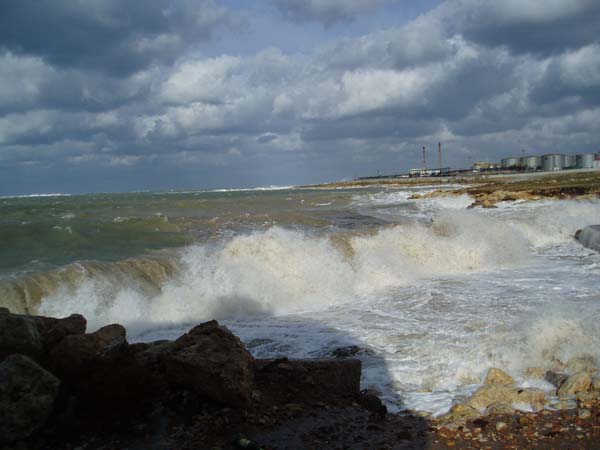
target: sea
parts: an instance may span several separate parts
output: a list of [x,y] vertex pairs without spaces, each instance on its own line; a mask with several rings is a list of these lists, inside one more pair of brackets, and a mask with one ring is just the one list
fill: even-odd
[[475,391],[491,367],[505,369],[522,387],[539,387],[550,392],[552,387],[542,380],[528,379],[527,367],[549,368],[574,356],[591,356],[600,362],[600,254],[581,246],[573,237],[576,230],[600,222],[600,200],[554,200],[500,203],[496,209],[467,208],[474,200],[467,195],[413,199],[414,195],[456,185],[384,188],[324,189],[271,188],[239,190],[72,195],[47,195],[0,198],[0,304],[14,312],[59,317],[79,312],[88,319],[88,332],[113,322],[126,325],[130,343],[176,338],[200,322],[216,319],[237,334],[256,358],[329,358],[338,347],[357,346],[363,365],[362,387],[378,390],[391,411],[416,411],[434,416],[443,414],[456,402]]

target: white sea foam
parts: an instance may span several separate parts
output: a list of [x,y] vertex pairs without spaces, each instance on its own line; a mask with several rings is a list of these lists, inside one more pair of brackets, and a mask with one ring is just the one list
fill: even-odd
[[268,342],[250,348],[258,356],[325,356],[337,345],[356,343],[375,352],[364,356],[363,384],[380,388],[393,410],[401,405],[438,414],[447,410],[455,397],[473,392],[491,366],[504,368],[525,385],[524,370],[532,365],[549,368],[556,359],[565,360],[575,355],[590,354],[600,360],[599,255],[581,248],[571,237],[577,228],[600,222],[600,201],[556,201],[506,204],[504,208],[463,210],[467,197],[422,202],[422,209],[405,209],[404,215],[429,214],[434,223],[405,222],[382,228],[376,232],[334,237],[276,227],[230,238],[217,244],[191,246],[182,253],[182,273],[166,282],[157,296],[145,294],[132,283],[129,287],[117,286],[106,279],[90,278],[75,290],[58,292],[44,298],[39,312],[50,315],[65,315],[77,311],[89,318],[91,330],[111,322],[125,323],[136,339],[174,338],[192,323],[215,317],[220,318],[247,342]]
[[68,197],[73,195],[74,194],[58,193],[39,193],[37,194],[30,194],[6,196],[0,196],[0,199],[25,198],[49,197]]

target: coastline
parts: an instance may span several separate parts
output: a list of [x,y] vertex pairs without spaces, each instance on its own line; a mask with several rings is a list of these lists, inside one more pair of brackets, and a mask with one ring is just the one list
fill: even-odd
[[[411,410],[389,415],[374,391],[360,391],[361,364],[353,347],[341,348],[327,359],[289,360],[285,358],[266,360],[254,359],[235,335],[215,321],[199,324],[176,340],[129,345],[124,327],[113,323],[93,333],[85,333],[86,319],[77,314],[61,319],[13,314],[0,308],[0,323],[6,332],[0,336],[0,377],[6,382],[0,393],[1,449],[78,449],[95,450],[148,448],[178,450],[195,448],[208,449],[401,449],[565,448],[595,449],[600,438],[600,382],[594,360],[579,357],[557,366],[565,375],[547,372],[539,376],[552,377],[564,406],[549,408],[539,390],[515,388],[511,377],[498,369],[491,369],[482,387],[465,403],[457,403],[447,415],[435,419]],[[524,412],[514,408],[515,400],[502,395],[526,397],[534,404],[532,412]]]
[[[498,203],[505,201],[534,201],[546,199],[589,199],[600,198],[600,169],[580,169],[556,172],[540,172],[509,174],[474,174],[466,176],[448,177],[391,178],[371,179],[337,182],[306,186],[299,186],[298,189],[356,189],[372,187],[387,188],[430,187],[434,190],[421,194],[414,194],[408,198],[414,200],[439,197],[455,197],[463,195],[468,195],[474,199],[470,207],[495,208]],[[435,185],[440,185],[440,189],[435,189]],[[464,185],[457,189],[456,185]]]

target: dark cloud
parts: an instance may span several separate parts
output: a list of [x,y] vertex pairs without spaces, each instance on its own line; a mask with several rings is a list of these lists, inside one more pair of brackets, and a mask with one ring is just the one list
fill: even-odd
[[323,23],[326,27],[338,22],[345,22],[353,20],[359,15],[368,12],[370,12],[387,3],[392,3],[398,0],[272,0],[276,6],[287,19],[300,22],[309,21],[315,21]]
[[[77,191],[308,183],[371,174],[378,170],[400,172],[420,163],[420,148],[443,142],[448,155],[445,164],[461,167],[476,159],[498,160],[520,148],[542,152],[550,149],[595,150],[600,134],[600,42],[589,34],[599,3],[585,0],[555,0],[543,8],[534,0],[495,2],[467,0],[447,1],[406,24],[361,35],[336,38],[340,31],[322,30],[332,38],[322,46],[296,54],[274,48],[243,54],[235,47],[223,52],[200,53],[197,48],[217,26],[231,24],[231,13],[211,1],[172,0],[117,2],[112,0],[80,2],[73,1],[3,2],[0,10],[0,193],[28,190],[20,179],[32,179],[30,192],[71,190]],[[296,19],[334,23],[352,18],[367,27],[373,2],[324,0],[279,1],[278,6]],[[403,3],[390,2],[385,11],[402,8]],[[561,43],[553,42],[556,32],[564,37]],[[293,33],[302,33],[303,26],[293,27]],[[531,30],[530,38],[518,29]]]
[[469,40],[490,46],[505,46],[515,53],[534,53],[547,55],[559,53],[567,49],[574,49],[598,40],[598,23],[600,23],[600,3],[596,0],[558,0],[550,2],[530,0],[490,2],[485,0],[459,0],[446,2],[437,14],[451,33],[459,33]]
[[216,27],[226,24],[232,25],[232,17],[224,8],[217,6],[213,0],[181,0],[177,1],[161,0],[133,0],[125,2],[118,0],[91,0],[87,1],[69,0],[6,0],[0,3],[0,45],[14,53],[40,56],[53,65],[105,72],[117,76],[124,76],[141,69],[156,61],[169,63],[178,57],[182,49],[197,45],[205,40]]

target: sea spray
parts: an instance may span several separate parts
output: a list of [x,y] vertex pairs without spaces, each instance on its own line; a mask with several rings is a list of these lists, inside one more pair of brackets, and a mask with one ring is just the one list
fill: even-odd
[[[470,198],[410,200],[408,194],[381,196],[379,204],[357,201],[355,190],[349,203],[344,195],[330,192],[304,202],[307,210],[283,213],[267,225],[219,234],[180,250],[178,268],[152,290],[141,289],[134,275],[128,283],[126,273],[118,283],[100,272],[65,290],[56,289],[42,296],[40,312],[58,316],[80,311],[89,318],[91,330],[110,322],[125,323],[132,341],[175,337],[197,322],[217,316],[247,343],[252,352],[261,357],[328,357],[336,346],[354,344],[369,350],[359,355],[363,360],[363,386],[380,389],[392,410],[407,407],[439,414],[445,412],[456,397],[474,391],[490,367],[502,367],[521,382],[528,383],[523,374],[528,365],[550,368],[554,360],[587,354],[598,357],[598,283],[600,256],[573,240],[574,230],[600,221],[600,204],[597,200],[575,201],[505,202],[493,209],[463,209]],[[300,205],[301,194],[286,193],[282,203]],[[290,219],[306,212],[301,225],[292,225]],[[385,217],[384,222],[368,221],[369,217]],[[251,200],[261,204],[262,196]]]
[[260,313],[282,314],[301,311],[325,309],[333,305],[350,301],[358,295],[373,295],[385,289],[407,285],[423,279],[472,273],[523,264],[528,259],[527,242],[497,220],[480,216],[470,212],[455,212],[441,217],[432,224],[415,223],[384,228],[372,233],[354,234],[347,241],[351,251],[343,252],[329,237],[275,227],[259,232],[238,236],[216,245],[194,245],[185,250],[182,257],[182,269],[178,275],[164,283],[159,294],[152,296],[135,289],[135,285],[125,288],[120,284],[111,289],[110,281],[103,279],[88,280],[74,292],[60,292],[46,297],[39,308],[41,313],[67,313],[63,306],[73,307],[79,305],[76,311],[93,316],[89,324],[92,328],[118,319],[128,325],[135,323],[169,324]]

